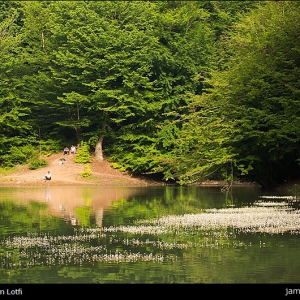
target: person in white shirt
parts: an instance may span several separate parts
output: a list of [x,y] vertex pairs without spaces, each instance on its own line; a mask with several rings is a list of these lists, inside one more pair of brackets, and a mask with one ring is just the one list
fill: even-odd
[[52,178],[50,171],[48,171],[46,175],[44,177],[45,180],[51,180],[51,176]]
[[75,154],[76,152],[76,147],[73,145],[72,144],[70,151],[71,154]]

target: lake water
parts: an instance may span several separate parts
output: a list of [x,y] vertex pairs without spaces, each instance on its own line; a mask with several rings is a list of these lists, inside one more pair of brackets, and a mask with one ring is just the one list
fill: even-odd
[[234,283],[300,283],[299,239],[300,225],[298,198],[290,192],[268,192],[256,187],[234,187],[231,192],[221,192],[220,187],[174,187],[170,186],[148,187],[57,187],[48,185],[44,187],[0,187],[0,284],[56,283]]

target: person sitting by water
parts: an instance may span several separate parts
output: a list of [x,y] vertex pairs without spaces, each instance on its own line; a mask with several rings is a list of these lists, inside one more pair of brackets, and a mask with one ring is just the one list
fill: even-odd
[[50,181],[52,176],[51,175],[50,171],[49,170],[45,176],[44,175],[44,180],[49,180]]
[[70,148],[66,147],[64,149],[64,155],[70,154],[69,153],[69,149]]

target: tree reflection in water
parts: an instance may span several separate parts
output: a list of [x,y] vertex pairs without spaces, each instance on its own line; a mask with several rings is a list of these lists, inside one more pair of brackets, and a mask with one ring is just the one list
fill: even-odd
[[[68,189],[51,187],[51,198],[44,199],[45,195],[42,190],[23,191],[22,196],[15,190],[1,194],[1,249],[0,253],[2,269],[13,274],[14,280],[30,283],[37,279],[35,275],[25,280],[21,275],[21,269],[28,268],[40,272],[49,272],[50,268],[62,267],[67,268],[78,266],[90,269],[83,279],[77,274],[79,282],[93,279],[102,282],[132,282],[126,277],[127,272],[139,274],[139,282],[148,283],[155,282],[156,275],[151,272],[147,272],[145,263],[149,264],[161,274],[174,274],[173,280],[168,276],[159,282],[182,282],[189,283],[202,282],[218,283],[251,280],[255,282],[262,279],[258,276],[259,268],[267,269],[287,263],[286,259],[296,255],[293,250],[294,236],[300,232],[299,211],[293,205],[299,199],[279,195],[272,197],[255,192],[250,199],[246,199],[244,192],[233,194],[234,207],[227,205],[228,201],[221,192],[214,189],[204,191],[200,189],[163,188],[146,190],[133,188],[115,189],[82,188],[65,193]],[[293,283],[296,275],[278,273],[275,280],[288,280]],[[275,258],[269,256],[268,265],[260,249],[272,249]],[[61,283],[63,278],[49,279],[43,275],[43,282]],[[107,272],[113,268],[116,273],[113,279]],[[261,257],[258,264],[250,264],[252,259]],[[210,268],[211,277],[207,277],[208,262],[212,264]],[[252,273],[246,275],[243,270],[246,265]],[[273,282],[267,275],[266,281]],[[222,264],[218,263],[221,254]],[[242,196],[244,202],[237,199]],[[183,264],[189,267],[182,269]],[[15,199],[17,193],[21,197]],[[278,244],[286,246],[278,248]],[[69,220],[63,220],[67,215]],[[204,257],[209,257],[207,263]],[[8,274],[2,271],[3,276]],[[69,198],[73,196],[74,202]]]

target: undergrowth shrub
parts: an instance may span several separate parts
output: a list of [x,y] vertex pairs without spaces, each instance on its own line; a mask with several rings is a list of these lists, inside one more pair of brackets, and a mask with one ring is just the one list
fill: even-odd
[[29,168],[30,170],[34,170],[48,166],[48,162],[44,159],[34,158],[30,163]]
[[294,195],[299,197],[300,195],[300,185],[298,184],[294,184],[292,188],[291,188],[288,190],[294,194]]
[[28,163],[31,159],[38,156],[38,152],[34,146],[30,145],[24,145],[22,146],[13,146],[8,152],[8,153],[3,156],[3,161],[4,159],[3,166],[6,167],[13,167],[16,165],[20,164],[20,165]]
[[43,155],[48,156],[52,155],[52,154],[60,152],[62,148],[62,141],[58,140],[55,140],[50,139],[46,140],[41,140],[39,143],[38,147],[39,155]]
[[1,156],[1,167],[6,168],[12,168],[15,166],[30,163],[30,169],[35,169],[41,167],[46,166],[46,161],[39,158],[42,155],[49,156],[60,151],[61,151],[61,141],[57,140],[41,140],[39,141],[35,141],[31,144],[21,145],[15,145],[10,148],[5,154]]
[[121,172],[125,172],[126,171],[126,167],[123,166],[116,162],[111,163],[110,165],[112,168],[120,170]]
[[81,163],[86,164],[91,162],[91,158],[90,151],[89,153],[90,148],[88,144],[84,142],[81,142],[80,147],[78,148],[76,156],[74,160],[77,163]]
[[92,172],[90,164],[85,164],[84,167],[84,171],[80,174],[82,178],[87,178],[91,177]]

